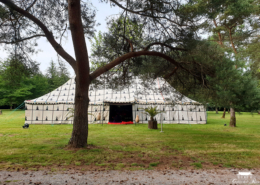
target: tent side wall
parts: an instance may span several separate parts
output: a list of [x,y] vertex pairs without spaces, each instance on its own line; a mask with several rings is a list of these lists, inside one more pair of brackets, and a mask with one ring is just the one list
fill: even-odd
[[[133,104],[133,122],[135,123],[136,116],[139,115],[139,123],[147,123],[150,118],[146,115],[142,109],[146,108],[150,106],[157,106],[159,110],[166,112],[159,114],[154,118],[160,123],[169,124],[206,124],[207,119],[206,114],[206,108],[202,105],[194,105],[178,104],[173,106],[168,104],[162,104],[158,105],[150,104]],[[73,117],[71,117],[70,109],[75,107],[73,104],[30,104],[26,103],[25,119],[25,123],[32,124],[73,124]],[[109,114],[110,108],[109,104],[101,104],[97,105],[89,105],[88,114],[89,123],[100,124],[107,124],[109,121]]]
[[[32,124],[72,124],[73,122],[73,114],[70,109],[74,109],[74,104],[31,104],[25,103],[25,123]],[[89,105],[88,111],[89,117],[88,115],[89,123],[107,123],[109,119],[109,105],[101,104],[103,105]]]
[[175,105],[165,104],[156,105],[152,104],[134,104],[133,107],[133,118],[134,124],[137,114],[139,117],[139,123],[147,123],[150,118],[150,117],[145,114],[143,109],[147,108],[151,106],[157,106],[157,108],[161,111],[166,111],[163,113],[159,114],[155,116],[155,121],[156,119],[158,123],[171,124],[206,124],[207,120],[206,113],[206,108],[202,105],[188,105],[184,104],[180,105],[180,104]]
[[32,124],[72,124],[73,122],[73,117],[69,117],[71,116],[70,109],[75,107],[74,106],[73,104],[31,104],[25,103],[25,123]]

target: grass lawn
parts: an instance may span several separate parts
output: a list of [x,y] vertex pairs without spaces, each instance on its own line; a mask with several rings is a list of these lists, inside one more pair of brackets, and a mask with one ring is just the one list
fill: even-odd
[[18,111],[12,114],[7,110],[3,110],[3,115],[0,115],[0,169],[10,170],[25,169],[36,170],[40,169],[63,170],[71,168],[82,170],[128,169],[132,170],[143,169],[160,169],[164,168],[181,169],[214,168],[236,167],[237,168],[260,168],[260,115],[256,114],[252,115],[249,113],[237,114],[237,128],[232,128],[223,125],[229,123],[229,114],[226,115],[226,119],[220,119],[222,113],[208,112],[208,124],[204,125],[187,125],[175,124],[163,126],[163,133],[158,130],[148,130],[147,124],[133,125],[89,125],[89,147],[77,150],[69,150],[65,147],[70,137],[72,130],[72,125],[30,125],[30,129],[23,129],[24,119],[24,111]]

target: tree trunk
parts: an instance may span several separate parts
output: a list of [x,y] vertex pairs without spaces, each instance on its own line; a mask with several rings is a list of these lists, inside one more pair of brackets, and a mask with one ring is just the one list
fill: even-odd
[[234,108],[230,108],[230,122],[229,126],[232,127],[236,127],[236,123],[235,110]]
[[230,113],[230,109],[228,109],[228,115]]
[[12,105],[10,105],[10,111],[12,111]]
[[88,109],[89,101],[88,94],[90,81],[89,70],[89,62],[87,48],[85,40],[84,34],[81,17],[81,11],[80,0],[68,0],[69,23],[70,23],[71,32],[74,49],[76,60],[76,71],[75,69],[76,77],[76,82],[75,103],[75,107],[74,118],[73,129],[71,138],[69,142],[69,147],[78,148],[83,147],[87,145],[88,131]]
[[71,138],[69,142],[70,147],[77,148],[83,147],[87,145],[88,133],[88,107],[89,103],[88,92],[88,85],[86,84],[81,84],[86,86],[86,88],[80,88],[80,85],[78,85],[78,80],[76,83],[75,102],[75,107],[74,118],[73,129]]
[[226,108],[224,108],[224,112],[223,113],[222,118],[225,118],[226,110]]
[[260,110],[259,109],[258,114],[260,114]]
[[216,106],[216,110],[215,108],[216,111],[216,114],[218,114],[218,108]]

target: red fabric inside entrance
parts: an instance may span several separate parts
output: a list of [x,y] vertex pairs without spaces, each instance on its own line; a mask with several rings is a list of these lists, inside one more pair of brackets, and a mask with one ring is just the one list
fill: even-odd
[[108,124],[133,124],[133,122],[131,121],[127,122],[121,121],[123,122],[108,122]]

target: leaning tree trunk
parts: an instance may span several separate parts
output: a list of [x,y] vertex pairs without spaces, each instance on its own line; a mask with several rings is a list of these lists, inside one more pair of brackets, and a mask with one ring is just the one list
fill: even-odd
[[216,106],[216,110],[215,108],[216,111],[216,114],[218,114],[218,108]]
[[68,4],[69,20],[72,38],[74,49],[76,60],[76,69],[74,69],[76,74],[76,82],[75,103],[74,118],[72,135],[69,143],[69,147],[78,148],[83,147],[87,145],[88,131],[88,110],[89,100],[88,95],[89,85],[91,81],[89,74],[89,62],[87,49],[84,34],[81,17],[81,6],[79,0],[68,0]]
[[224,108],[224,112],[223,113],[222,118],[225,118],[226,110],[226,108]]
[[236,127],[236,123],[235,110],[234,108],[230,108],[230,122],[229,126],[232,127]]

